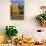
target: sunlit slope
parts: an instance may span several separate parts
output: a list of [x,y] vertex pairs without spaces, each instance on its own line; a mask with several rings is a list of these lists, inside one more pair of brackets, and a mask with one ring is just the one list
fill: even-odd
[[19,13],[19,10],[17,5],[16,4],[12,4],[11,7],[11,12],[14,13]]

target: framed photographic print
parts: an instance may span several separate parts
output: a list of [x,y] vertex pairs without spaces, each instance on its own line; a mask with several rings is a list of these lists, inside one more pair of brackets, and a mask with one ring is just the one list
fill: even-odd
[[10,16],[11,20],[24,20],[24,0],[11,0],[10,12]]

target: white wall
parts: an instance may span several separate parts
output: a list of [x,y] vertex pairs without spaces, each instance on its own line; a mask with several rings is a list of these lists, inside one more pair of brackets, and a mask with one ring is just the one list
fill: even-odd
[[[0,0],[0,33],[4,33],[4,29],[6,25],[15,25],[17,28],[19,32],[18,34],[20,37],[22,33],[24,36],[32,36],[30,35],[34,33],[35,34],[36,33],[36,29],[43,29],[45,28],[40,27],[36,21],[35,18],[36,15],[41,13],[40,8],[40,6],[45,5],[46,5],[46,0],[24,0],[25,2],[25,16],[24,14],[25,17],[24,18],[26,19],[22,20],[18,21],[20,20],[10,20],[10,0]],[[45,30],[46,30],[46,29],[45,29]]]

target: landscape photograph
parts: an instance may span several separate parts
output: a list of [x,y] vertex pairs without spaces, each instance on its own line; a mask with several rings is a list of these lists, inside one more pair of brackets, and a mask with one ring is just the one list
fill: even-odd
[[23,20],[24,18],[24,0],[11,0],[10,12],[10,18],[13,20]]

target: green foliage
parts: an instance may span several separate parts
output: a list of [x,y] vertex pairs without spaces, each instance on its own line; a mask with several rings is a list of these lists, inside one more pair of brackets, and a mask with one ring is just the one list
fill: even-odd
[[6,30],[5,28],[6,32],[5,31],[6,37],[7,35],[10,39],[12,36],[16,36],[18,32],[15,26],[6,26]]
[[41,16],[37,16],[36,19],[39,19],[37,20],[42,21],[43,19],[43,17]]
[[44,17],[46,21],[46,14]]
[[45,14],[41,14],[41,15],[36,16],[36,19],[40,21],[43,21],[45,19],[46,21],[46,15]]

